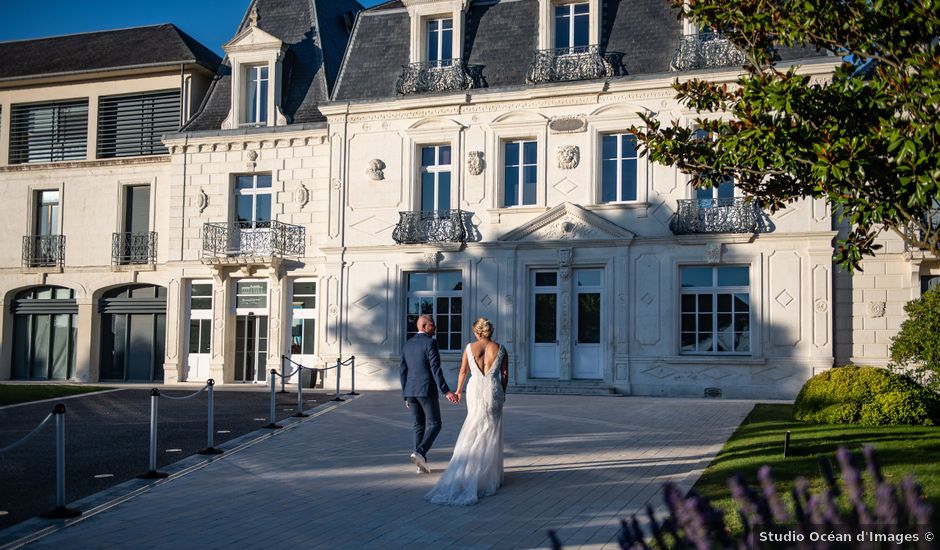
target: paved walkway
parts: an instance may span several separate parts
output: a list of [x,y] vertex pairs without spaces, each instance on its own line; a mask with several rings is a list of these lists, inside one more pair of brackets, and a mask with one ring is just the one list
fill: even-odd
[[466,409],[443,403],[444,428],[429,456],[433,475],[417,475],[408,459],[411,436],[410,417],[396,393],[370,392],[275,434],[257,444],[245,446],[167,482],[153,484],[129,500],[56,531],[30,544],[28,548],[223,548],[538,548],[548,546],[547,531],[554,528],[567,548],[614,547],[620,518],[642,510],[648,502],[660,505],[662,482],[673,481],[688,489],[753,406],[751,402],[655,398],[510,395],[505,408],[506,479],[501,491],[471,507],[439,507],[425,502],[422,495],[434,485],[450,454]]

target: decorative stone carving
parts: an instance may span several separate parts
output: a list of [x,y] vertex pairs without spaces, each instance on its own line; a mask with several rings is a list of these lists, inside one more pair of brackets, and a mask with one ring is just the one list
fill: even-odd
[[580,150],[578,146],[572,145],[567,145],[563,146],[559,146],[556,152],[556,157],[559,169],[567,170],[574,169],[579,165],[580,159]]
[[828,309],[828,303],[824,300],[820,299],[815,302],[814,306],[817,313],[825,313]]
[[886,302],[882,301],[872,301],[868,303],[867,310],[869,317],[874,318],[879,318],[885,316]]
[[253,6],[249,14],[249,22],[252,27],[257,27],[258,21],[260,18],[257,6]]
[[338,191],[342,189],[342,181],[338,179],[333,179],[331,185],[332,189],[336,191]]
[[575,116],[555,117],[550,120],[548,126],[552,133],[563,134],[579,133],[587,130],[587,123],[586,118],[583,116]]
[[197,198],[197,205],[201,215],[209,205],[209,198],[203,189],[200,189]]
[[570,265],[572,250],[569,248],[562,248],[558,250],[558,263],[561,268],[569,267]]
[[330,317],[336,317],[338,314],[338,307],[335,305],[330,305],[328,309],[328,313]]
[[719,243],[711,243],[706,246],[705,255],[706,262],[710,264],[717,264],[721,262],[722,249],[722,245]]
[[428,270],[432,270],[436,269],[441,258],[441,254],[438,252],[427,252],[422,255],[422,261],[425,265]]
[[246,166],[249,170],[254,171],[257,165],[256,161],[257,161],[259,155],[258,155],[257,151],[249,150],[246,154],[248,161],[246,164]]
[[372,181],[380,181],[385,179],[384,174],[384,170],[386,167],[385,163],[379,159],[373,159],[369,161],[366,173]]
[[471,175],[477,176],[483,173],[484,167],[484,162],[483,158],[484,154],[482,151],[469,151],[467,155],[467,160],[468,170]]
[[304,184],[300,184],[300,185],[294,194],[294,199],[295,203],[299,205],[301,209],[304,208],[309,201],[310,197],[310,191]]

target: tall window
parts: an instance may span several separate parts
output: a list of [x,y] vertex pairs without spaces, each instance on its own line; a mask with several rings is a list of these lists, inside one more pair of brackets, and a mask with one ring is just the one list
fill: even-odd
[[750,354],[749,266],[720,266],[716,267],[684,267],[680,269],[681,291],[681,351],[685,353]]
[[439,19],[427,21],[427,60],[433,64],[441,65],[449,65],[453,57],[453,19]]
[[58,190],[45,190],[37,192],[36,197],[36,217],[35,221],[36,235],[41,236],[59,235],[60,204],[60,195]]
[[537,193],[537,141],[513,141],[505,142],[504,151],[504,190],[503,203],[506,207],[522,205],[536,205]]
[[85,159],[87,153],[88,99],[40,104],[13,105],[11,112],[10,129],[10,151],[9,156],[11,164],[81,160]]
[[191,285],[190,308],[190,321],[189,354],[210,354],[212,329],[212,282],[198,282],[194,281]]
[[[734,180],[732,176],[727,176],[721,179],[720,185],[705,189],[695,189],[695,197],[699,202],[700,207],[706,208],[716,206],[730,206],[735,194]],[[700,140],[713,140],[714,136],[709,132],[703,129],[698,129],[695,133],[695,139]]]
[[235,191],[237,220],[242,228],[260,228],[269,226],[271,218],[272,181],[271,175],[242,175],[236,176]]
[[245,124],[266,124],[268,119],[268,114],[267,110],[268,102],[268,65],[247,67],[247,70],[245,103]]
[[451,206],[451,147],[446,145],[437,145],[433,146],[426,146],[421,148],[421,195],[420,199],[421,211],[449,210]]
[[589,3],[578,3],[563,4],[555,6],[555,31],[554,40],[556,49],[566,48],[573,51],[579,48],[583,48],[589,45],[589,34],[590,22]]
[[97,150],[97,158],[105,158],[165,154],[167,150],[162,142],[162,135],[177,131],[180,126],[180,89],[129,95],[101,97],[99,101]]
[[613,134],[602,136],[602,178],[601,201],[606,203],[611,202],[625,202],[637,200],[637,142],[635,134]]
[[439,347],[442,351],[458,351],[462,349],[462,300],[463,290],[461,273],[457,271],[447,271],[443,272],[421,272],[409,273],[406,280],[407,290],[407,339],[417,334],[416,322],[419,316],[426,314],[434,318],[437,328],[436,336]]
[[291,337],[290,354],[295,355],[315,355],[316,333],[315,329],[316,319],[316,281],[295,280],[292,284],[291,310],[292,314]]

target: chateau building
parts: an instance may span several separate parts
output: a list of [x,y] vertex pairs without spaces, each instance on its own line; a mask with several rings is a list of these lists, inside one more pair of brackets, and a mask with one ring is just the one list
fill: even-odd
[[[99,380],[263,382],[284,356],[312,368],[356,355],[356,388],[396,389],[401,349],[422,312],[435,315],[446,375],[454,381],[474,318],[487,315],[509,351],[513,391],[788,398],[814,373],[847,362],[886,364],[890,339],[903,319],[903,304],[937,281],[938,264],[893,240],[854,277],[832,264],[833,240],[840,230],[825,202],[804,199],[771,216],[743,199],[730,179],[716,189],[694,191],[679,170],[654,164],[641,154],[631,129],[642,112],[690,126],[696,115],[674,100],[673,81],[697,77],[733,83],[744,60],[728,41],[678,18],[665,0],[395,0],[365,10],[354,0],[254,0],[220,60],[172,26],[0,44],[0,181],[9,220],[20,220],[25,235],[0,238],[0,290],[3,296],[1,378]],[[781,49],[779,64],[825,80],[841,59],[812,49]],[[137,44],[141,49],[117,48],[125,58],[67,58],[65,40]]]

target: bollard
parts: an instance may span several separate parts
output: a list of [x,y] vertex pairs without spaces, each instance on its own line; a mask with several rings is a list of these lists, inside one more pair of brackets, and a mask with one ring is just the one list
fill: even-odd
[[283,428],[275,422],[275,411],[276,405],[275,401],[276,383],[275,379],[277,375],[277,371],[274,369],[270,369],[270,400],[269,423],[262,428],[271,429]]
[[56,404],[53,410],[56,421],[56,508],[40,515],[49,519],[60,519],[76,517],[82,514],[81,510],[65,507],[65,455],[65,406],[62,404]]
[[297,405],[296,412],[291,416],[301,418],[310,416],[303,412],[302,382],[303,376],[303,367],[298,367],[297,372]]
[[784,458],[788,457],[789,453],[790,439],[791,434],[789,430],[787,430],[785,435],[784,450],[784,455],[783,453]]
[[211,378],[207,380],[207,406],[208,410],[207,415],[207,447],[197,452],[197,454],[210,455],[221,454],[225,451],[214,447],[214,394],[213,390],[215,382]]
[[335,367],[336,373],[336,388],[335,392],[334,397],[331,401],[346,401],[340,397],[340,376],[341,362],[341,358],[337,358]]
[[355,390],[355,356],[351,356],[350,362],[351,366],[351,391],[346,395],[352,395],[354,396],[359,395]]
[[158,401],[160,394],[158,388],[153,388],[151,392],[151,411],[150,434],[149,461],[149,471],[136,477],[143,479],[157,479],[169,477],[167,473],[156,470],[156,453],[157,431]]
[[281,357],[281,386],[280,393],[286,393],[285,387],[287,375],[286,376],[287,368],[287,357],[283,355]]

